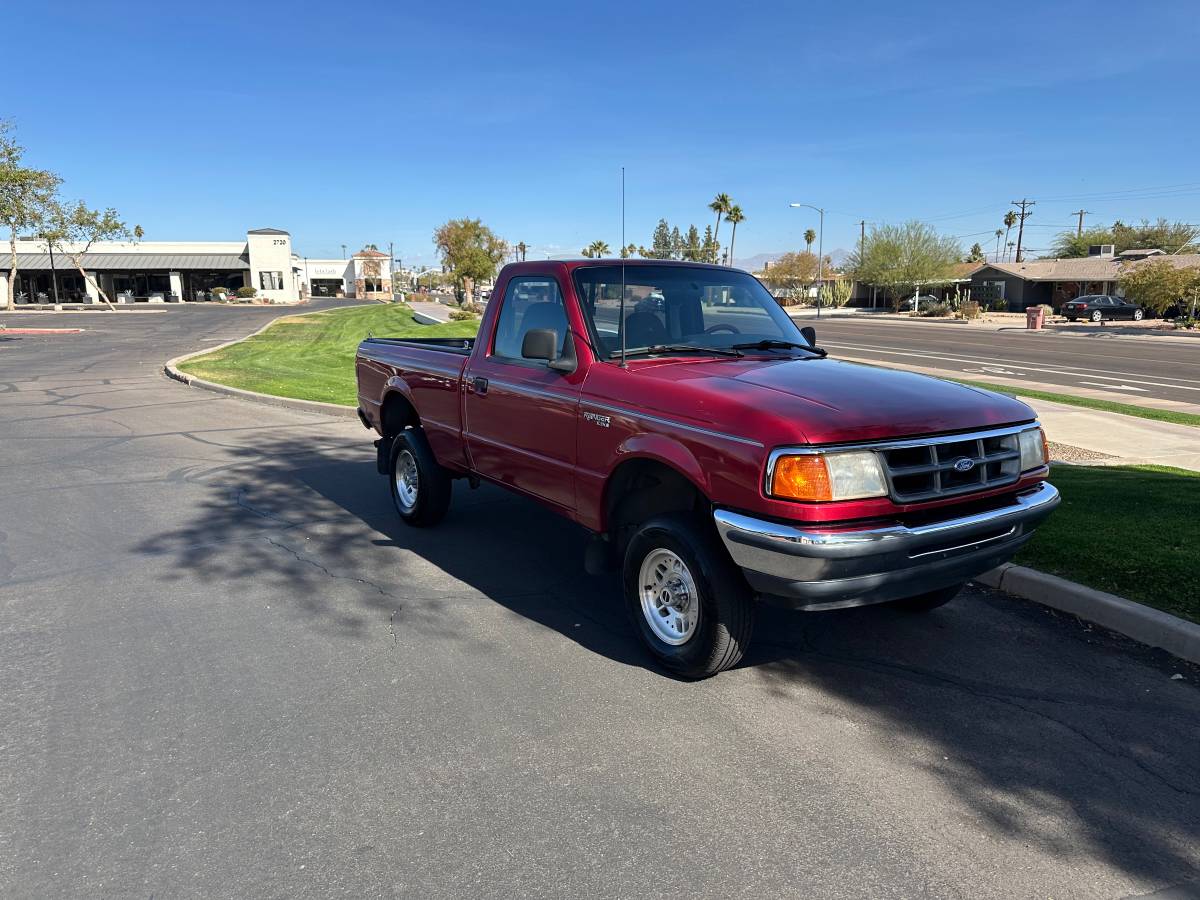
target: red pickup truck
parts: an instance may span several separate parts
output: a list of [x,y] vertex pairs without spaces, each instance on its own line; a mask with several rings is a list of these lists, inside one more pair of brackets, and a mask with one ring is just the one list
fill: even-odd
[[661,664],[684,677],[705,677],[737,663],[751,638],[755,600],[766,599],[809,611],[887,602],[913,610],[930,610],[950,600],[967,580],[1010,559],[1060,500],[1049,483],[1045,437],[1031,408],[1013,398],[919,375],[835,361],[816,345],[812,329],[798,327],[756,278],[728,267],[653,260],[522,262],[504,267],[475,339],[367,339],[358,347],[357,369],[360,420],[379,433],[377,459],[401,518],[410,525],[432,526],[446,514],[454,479],[499,484],[546,505],[593,533],[584,561],[589,571],[621,566],[626,603],[638,634]]

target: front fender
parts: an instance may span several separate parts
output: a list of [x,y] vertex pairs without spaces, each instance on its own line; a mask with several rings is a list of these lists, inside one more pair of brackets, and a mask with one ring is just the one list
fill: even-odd
[[674,469],[690,481],[706,496],[711,496],[710,481],[704,469],[690,449],[676,439],[660,434],[643,434],[628,435],[617,447],[612,466],[606,475],[609,479],[621,464],[630,460],[639,458],[657,461]]

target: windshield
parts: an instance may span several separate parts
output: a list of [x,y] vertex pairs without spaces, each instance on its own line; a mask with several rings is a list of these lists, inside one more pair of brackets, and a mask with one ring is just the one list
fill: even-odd
[[[661,345],[686,345],[720,350],[761,341],[785,341],[809,347],[795,324],[763,286],[750,275],[739,271],[685,266],[627,266],[611,265],[577,268],[574,274],[575,288],[603,359],[620,350],[622,323],[625,329],[626,351]],[[625,303],[623,324],[620,313],[623,282]]]

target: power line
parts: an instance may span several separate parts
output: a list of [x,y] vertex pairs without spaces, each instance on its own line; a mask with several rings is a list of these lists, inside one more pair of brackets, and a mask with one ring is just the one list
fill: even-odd
[[1044,197],[1042,202],[1067,201],[1082,200],[1086,199],[1153,192],[1180,193],[1189,193],[1200,188],[1200,182],[1179,183],[1179,184],[1096,192],[1068,196]]

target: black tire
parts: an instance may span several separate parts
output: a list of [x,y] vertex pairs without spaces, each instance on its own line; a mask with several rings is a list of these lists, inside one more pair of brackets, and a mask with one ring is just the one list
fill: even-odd
[[962,583],[948,587],[914,596],[891,601],[890,606],[909,612],[919,613],[931,611],[945,605],[957,596],[964,586]]
[[[684,678],[701,680],[733,666],[741,659],[751,639],[754,619],[754,601],[751,591],[714,532],[692,516],[676,513],[652,518],[639,527],[626,548],[623,570],[623,581],[626,603],[634,628],[654,657],[663,667]],[[668,643],[657,634],[643,608],[642,568],[664,551],[681,560],[695,590],[689,591],[688,605],[694,604],[698,614],[691,631],[679,644]]]
[[1131,315],[1133,321],[1141,321],[1144,317],[1144,313],[1142,309],[1138,309],[1133,311],[1132,316]]
[[1073,323],[1077,321],[1076,317],[1069,316],[1068,315],[1067,320],[1069,323]]
[[[389,471],[389,488],[393,502],[400,517],[407,524],[419,527],[435,526],[445,515],[451,499],[452,483],[447,471],[437,463],[422,429],[410,428],[397,435],[392,443]],[[409,465],[408,478],[398,477],[398,467]],[[410,478],[415,469],[415,479]]]
[[1090,317],[1093,322],[1101,322],[1103,318],[1103,314],[1100,310],[1096,310],[1091,313]]

